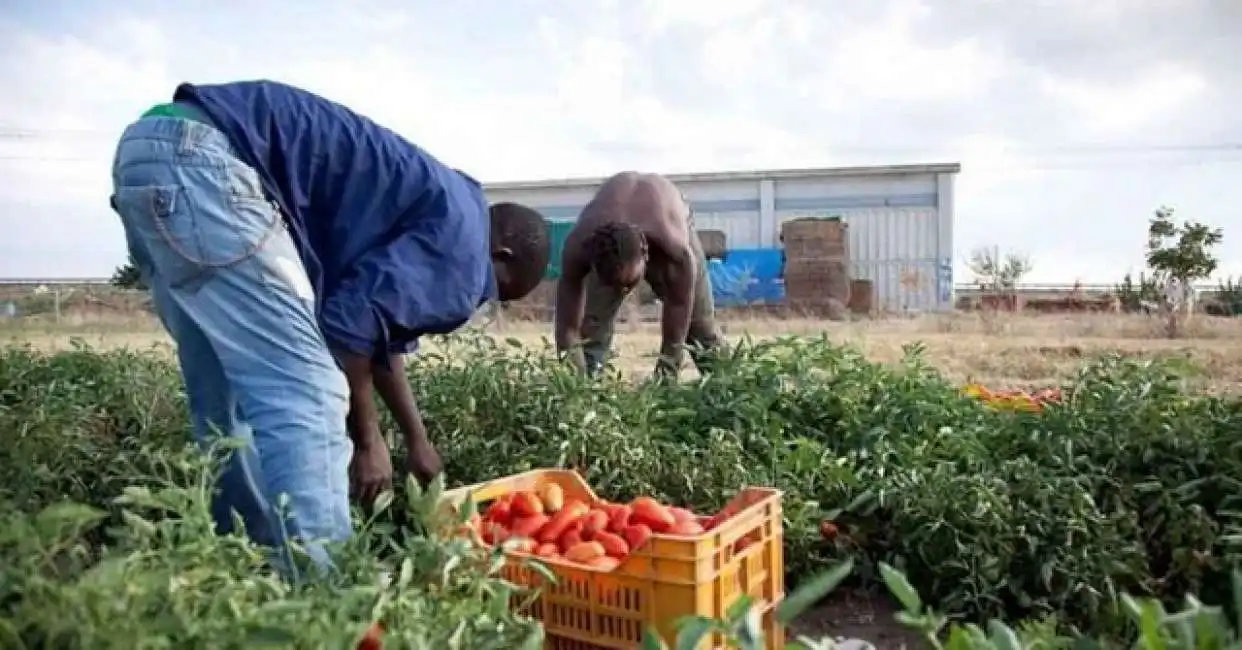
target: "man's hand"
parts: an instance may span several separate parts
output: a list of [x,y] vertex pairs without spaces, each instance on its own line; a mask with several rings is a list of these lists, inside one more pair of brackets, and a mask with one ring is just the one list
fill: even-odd
[[659,355],[652,377],[653,380],[658,383],[669,383],[677,380],[682,360],[679,355],[671,358],[667,355],[663,353]]
[[562,360],[567,361],[572,369],[578,373],[584,373],[588,371],[584,350],[581,342],[575,342],[564,351],[561,356]]
[[406,447],[406,469],[412,473],[424,487],[443,470],[442,460],[429,438],[419,410],[415,402],[404,368],[404,358],[398,354],[389,356],[386,364],[373,366],[373,373],[376,388],[391,411],[404,436]]
[[350,410],[347,417],[347,428],[354,445],[354,452],[349,465],[351,496],[366,507],[371,505],[381,491],[391,488],[393,469],[389,450],[379,430],[379,419],[372,396],[372,377],[370,360],[365,356],[337,349],[334,353],[346,376],[350,390]]
[[408,446],[406,460],[407,470],[412,473],[424,488],[437,476],[443,472],[443,465],[441,457],[430,441],[425,439],[420,441],[416,441]]
[[392,487],[393,468],[389,449],[380,436],[376,436],[374,440],[362,445],[355,444],[353,455],[349,467],[351,497],[357,500],[365,507],[370,507],[380,493]]

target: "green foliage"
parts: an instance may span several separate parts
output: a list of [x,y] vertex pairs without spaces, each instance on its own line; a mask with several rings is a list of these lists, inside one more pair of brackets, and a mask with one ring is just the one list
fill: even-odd
[[1236,281],[1231,277],[1219,282],[1215,303],[1220,307],[1220,315],[1231,316],[1238,316],[1242,315],[1242,282]]
[[[432,435],[444,453],[450,484],[459,485],[539,467],[575,467],[603,494],[618,500],[644,494],[712,512],[744,485],[771,485],[784,491],[786,562],[791,588],[817,588],[809,577],[852,561],[849,585],[887,584],[919,623],[1021,618],[1037,622],[1015,628],[1025,647],[1054,647],[1076,631],[1121,640],[1136,634],[1123,592],[1172,604],[1191,592],[1213,607],[1235,602],[1229,578],[1242,550],[1242,459],[1237,447],[1242,408],[1235,400],[1185,394],[1179,367],[1112,357],[1090,363],[1065,390],[1065,402],[1038,413],[999,412],[968,398],[923,361],[915,345],[897,366],[878,365],[824,339],[743,340],[722,355],[713,377],[677,385],[629,384],[616,372],[591,381],[569,371],[546,349],[530,349],[513,342],[466,334],[410,363],[411,379]],[[487,571],[493,561],[447,538],[409,534],[436,528],[425,496],[398,483],[394,504],[337,553],[346,576],[333,585],[292,588],[272,579],[257,550],[241,539],[208,535],[204,465],[187,449],[188,423],[177,367],[154,352],[93,352],[85,347],[51,356],[16,347],[0,352],[0,473],[0,633],[32,647],[257,647],[268,635],[283,647],[345,647],[373,621],[382,619],[401,647],[520,647],[539,627],[505,612],[509,587]],[[686,623],[748,638],[756,628],[742,605],[722,621]],[[954,648],[987,647],[971,629],[944,624],[937,638]],[[413,575],[403,588],[375,586],[377,574],[404,575],[407,558]],[[827,541],[818,531],[823,520],[834,520],[841,533]],[[988,628],[984,637],[1008,644],[1009,634]],[[1168,614],[1170,635],[1181,634],[1177,615]]]
[[1131,274],[1127,273],[1119,284],[1114,287],[1114,294],[1118,300],[1123,311],[1128,312],[1134,312],[1139,311],[1143,302],[1154,303],[1158,304],[1162,299],[1162,294],[1154,278],[1148,277],[1143,273],[1139,274],[1137,284],[1133,279]]
[[967,263],[968,267],[976,277],[976,281],[983,290],[1001,292],[1013,290],[1020,279],[1029,274],[1033,267],[1029,256],[1013,252],[1008,253],[1003,256],[997,250],[986,248],[973,250]]
[[132,254],[130,254],[126,263],[116,268],[109,281],[110,284],[119,288],[134,289],[139,289],[144,290],[148,288],[141,276]]
[[1162,276],[1175,278],[1184,281],[1191,281],[1208,277],[1217,269],[1218,263],[1211,250],[1223,240],[1222,230],[1197,222],[1186,221],[1179,224],[1174,221],[1174,209],[1166,207],[1160,207],[1149,222],[1146,260],[1149,267]]
[[[989,620],[985,628],[972,623],[952,622],[933,608],[925,606],[902,572],[885,563],[878,566],[887,590],[903,607],[894,617],[902,625],[919,633],[928,647],[937,650],[1098,650],[1117,646],[1108,641],[1083,637],[1071,638],[1061,634],[1047,621],[1022,624],[1016,629],[998,619]],[[1242,648],[1242,609],[1206,605],[1193,596],[1184,597],[1181,611],[1169,612],[1159,600],[1122,594],[1118,600],[1126,615],[1128,628],[1135,638],[1134,648],[1146,650],[1237,650]],[[754,611],[748,599],[721,621],[693,620],[685,621],[675,646],[676,650],[698,647],[692,644],[713,631],[724,633],[728,647],[740,650],[763,650],[767,647],[761,630],[753,626]],[[790,596],[790,600],[801,605],[830,593],[850,573],[851,565],[844,562]],[[790,650],[831,650],[837,646],[832,639],[800,637],[786,647]],[[1242,602],[1242,572],[1234,571],[1229,579],[1236,602]],[[642,650],[669,650],[668,646],[650,634]],[[800,610],[787,609],[783,620],[791,620]]]
[[[164,475],[144,477],[156,487],[128,486],[111,503],[112,511],[62,500],[33,514],[6,511],[0,539],[0,602],[7,603],[0,625],[0,646],[7,648],[353,648],[375,621],[386,627],[385,638],[409,648],[541,648],[542,626],[510,613],[508,596],[514,588],[496,576],[497,558],[446,534],[463,519],[437,521],[433,515],[439,492],[421,493],[415,484],[401,507],[416,515],[426,535],[395,535],[394,529],[375,520],[359,521],[359,535],[333,551],[338,573],[328,580],[291,585],[272,573],[263,551],[241,536],[218,537],[213,533],[208,489],[211,467],[204,456],[191,450],[180,453],[156,453],[149,461],[164,468]],[[106,522],[108,545],[101,548],[94,540]]]

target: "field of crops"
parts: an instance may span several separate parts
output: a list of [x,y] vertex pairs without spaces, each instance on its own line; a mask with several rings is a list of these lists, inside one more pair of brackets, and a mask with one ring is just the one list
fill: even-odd
[[[1068,644],[1054,633],[1120,640],[1134,634],[1122,591],[1181,605],[1185,593],[1231,609],[1236,600],[1230,570],[1242,556],[1242,406],[1233,398],[1187,390],[1204,375],[1190,354],[1136,360],[1109,354],[1075,359],[1072,377],[1053,377],[1063,390],[1038,409],[1002,409],[962,392],[962,379],[942,375],[912,341],[901,357],[875,363],[854,348],[816,337],[739,342],[710,379],[671,386],[637,383],[620,374],[593,383],[571,375],[543,350],[516,340],[467,334],[412,361],[411,378],[452,487],[540,467],[574,467],[602,494],[620,500],[646,495],[703,512],[715,512],[744,485],[774,486],[784,491],[785,555],[790,590],[849,559],[854,569],[843,588],[859,599],[880,593],[880,566],[899,569],[924,601],[955,620],[1007,619],[1029,641]],[[20,345],[0,352],[0,473],[0,648],[348,648],[378,619],[394,647],[500,649],[540,643],[540,628],[507,609],[508,586],[494,575],[494,558],[460,538],[406,533],[452,531],[458,522],[435,514],[435,495],[400,493],[386,511],[361,524],[359,537],[339,554],[343,574],[334,583],[292,587],[266,575],[263,554],[239,539],[211,536],[206,481],[211,465],[185,448],[188,428],[176,367],[159,351],[69,349],[51,355]]]

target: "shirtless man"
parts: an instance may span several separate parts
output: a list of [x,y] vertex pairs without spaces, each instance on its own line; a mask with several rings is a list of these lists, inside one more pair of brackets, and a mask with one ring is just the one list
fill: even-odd
[[714,321],[714,306],[704,251],[694,228],[691,211],[681,192],[662,175],[622,172],[606,180],[585,208],[565,241],[556,303],[555,340],[559,353],[567,352],[575,367],[593,375],[603,366],[613,338],[615,319],[623,301],[645,278],[663,304],[662,341],[655,375],[675,378],[684,358],[683,346],[688,347],[699,372],[706,373],[710,351],[721,343]]

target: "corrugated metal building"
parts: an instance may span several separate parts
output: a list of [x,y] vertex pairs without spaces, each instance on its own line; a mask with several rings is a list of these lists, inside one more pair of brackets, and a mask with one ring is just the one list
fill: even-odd
[[[729,253],[779,253],[780,224],[791,218],[816,216],[839,217],[848,223],[853,277],[873,280],[877,308],[893,311],[951,310],[953,303],[953,253],[954,179],[961,165],[949,164],[781,170],[669,175],[691,202],[698,228],[724,231]],[[490,201],[514,201],[533,207],[553,222],[573,222],[604,178],[492,183],[485,186]]]

